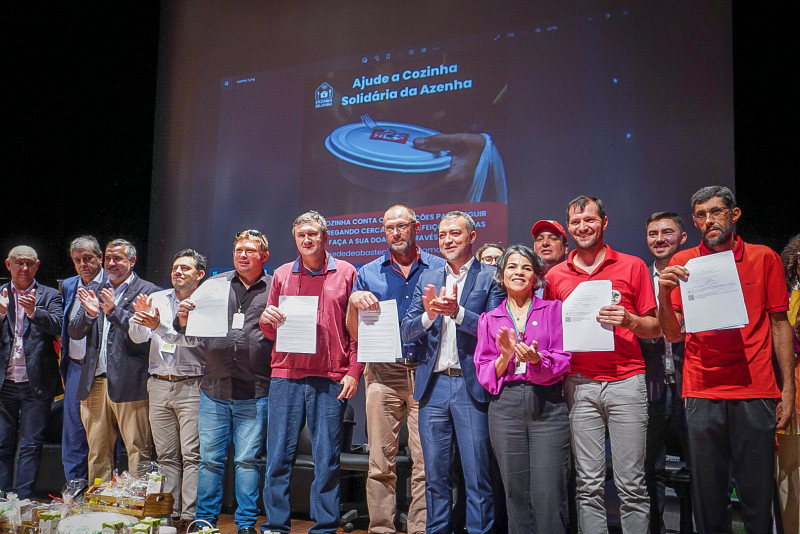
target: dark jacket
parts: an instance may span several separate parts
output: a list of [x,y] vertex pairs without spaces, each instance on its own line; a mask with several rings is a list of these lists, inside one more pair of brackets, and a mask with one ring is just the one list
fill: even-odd
[[[26,360],[26,368],[32,395],[39,400],[49,400],[63,392],[58,366],[58,356],[54,344],[56,336],[60,334],[63,315],[63,303],[61,295],[57,290],[34,282],[36,308],[32,320],[25,316],[23,320],[23,348]],[[15,331],[16,309],[10,283],[0,287],[7,290],[10,301],[6,317],[0,324],[0,388],[4,382]]]
[[[115,402],[126,402],[146,400],[148,396],[146,385],[148,377],[149,342],[137,344],[132,341],[128,335],[129,323],[134,314],[133,303],[139,294],[148,295],[161,289],[157,286],[135,275],[112,314],[104,319],[109,328],[107,354],[108,397]],[[75,340],[87,337],[86,354],[78,387],[77,396],[79,400],[87,400],[94,379],[98,363],[101,344],[100,329],[104,315],[101,309],[96,317],[90,317],[82,306],[74,318],[68,325],[68,335]],[[102,287],[101,283],[93,282],[88,287],[99,296]]]
[[[462,322],[457,329],[457,343],[460,365],[469,394],[478,402],[488,403],[491,397],[487,390],[478,382],[473,356],[477,342],[477,330],[478,320],[481,314],[494,309],[502,303],[505,293],[493,281],[494,267],[485,265],[476,260],[471,265],[459,297],[459,304],[465,308],[465,314]],[[433,372],[438,357],[442,323],[442,317],[438,316],[428,331],[423,328],[421,321],[424,310],[421,298],[424,288],[429,284],[436,286],[437,290],[445,285],[446,277],[446,267],[424,271],[418,281],[412,302],[401,324],[401,336],[403,343],[412,343],[418,340],[423,340],[424,348],[418,359],[417,376],[414,398],[420,400],[430,385]]]

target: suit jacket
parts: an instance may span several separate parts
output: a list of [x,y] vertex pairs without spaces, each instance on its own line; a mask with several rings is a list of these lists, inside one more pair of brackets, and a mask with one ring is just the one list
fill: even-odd
[[[49,400],[63,392],[58,366],[58,355],[54,345],[55,337],[60,334],[63,316],[63,300],[58,290],[34,282],[36,307],[33,318],[23,317],[23,348],[26,360],[26,368],[32,395],[39,400]],[[10,354],[15,334],[16,310],[10,284],[4,284],[0,290],[7,289],[10,302],[6,317],[0,324],[0,388],[4,382]]]
[[[68,318],[70,309],[77,297],[77,291],[80,281],[80,276],[76,275],[63,281],[61,285],[61,292],[64,304],[63,308],[64,312],[61,333],[62,344],[61,347],[61,354],[60,369],[62,377],[66,377],[70,346],[68,328],[69,320]],[[105,275],[102,280],[105,281]]]
[[[465,308],[464,318],[457,328],[457,345],[460,364],[468,392],[477,402],[488,403],[491,397],[487,390],[478,382],[473,357],[477,341],[477,326],[480,315],[495,308],[501,304],[506,293],[491,280],[496,268],[482,264],[476,260],[472,264],[467,274],[459,299],[459,304]],[[414,398],[419,401],[425,394],[432,382],[431,378],[439,355],[439,345],[443,318],[439,315],[427,332],[422,325],[422,316],[425,312],[421,299],[424,288],[431,283],[438,289],[446,284],[446,267],[424,271],[418,281],[411,304],[401,323],[401,335],[403,343],[412,343],[422,339],[423,349],[419,356]]]
[[[151,294],[161,288],[135,275],[111,315],[105,317],[106,325],[109,329],[107,345],[107,365],[108,397],[115,402],[128,402],[148,399],[146,385],[148,377],[149,342],[135,344],[128,335],[129,323],[134,314],[133,303],[139,294]],[[102,340],[100,332],[104,314],[101,310],[96,317],[90,317],[82,306],[74,319],[68,324],[68,335],[75,340],[87,337],[86,354],[78,386],[77,397],[81,400],[88,398],[97,367]],[[93,282],[88,286],[99,296],[103,283]]]
[[[649,401],[657,401],[662,399],[666,387],[665,380],[665,364],[664,359],[666,342],[663,336],[656,338],[640,338],[639,342],[645,363],[645,377]],[[682,393],[682,371],[684,347],[683,341],[671,344],[673,359],[675,366],[675,378],[678,395]],[[655,274],[655,265],[651,264],[648,269],[652,278]]]

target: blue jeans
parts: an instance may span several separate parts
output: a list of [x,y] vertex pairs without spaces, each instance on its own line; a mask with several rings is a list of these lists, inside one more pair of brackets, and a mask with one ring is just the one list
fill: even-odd
[[490,469],[491,459],[488,423],[488,406],[477,402],[469,395],[464,377],[452,377],[436,372],[432,378],[433,383],[420,401],[419,418],[419,431],[425,462],[427,517],[426,532],[434,534],[452,532],[453,520],[451,512],[453,483],[450,474],[453,440],[457,440],[466,492],[466,529],[471,534],[485,534],[494,531],[494,495]]
[[[43,434],[49,417],[51,402],[34,398],[28,382],[16,383],[6,379],[0,390],[0,490],[6,492],[15,491],[19,498],[27,498],[33,492],[39,468],[42,447],[44,439]],[[13,484],[14,476],[14,464],[18,436],[19,438],[19,450],[17,462],[16,484]]]
[[79,479],[88,479],[88,447],[86,433],[80,415],[80,402],[77,398],[77,390],[82,368],[80,364],[65,356],[68,360],[66,374],[64,380],[63,419],[62,448],[62,459],[66,480]]
[[221,509],[224,477],[229,443],[233,440],[234,450],[236,510],[234,519],[238,529],[254,526],[258,516],[258,508],[260,459],[265,437],[267,419],[268,397],[244,400],[220,399],[211,398],[201,391],[198,415],[198,429],[200,437],[200,460],[198,468],[198,500],[195,518],[205,520],[215,526]]
[[339,524],[339,462],[345,401],[335,398],[341,393],[342,387],[340,383],[324,377],[309,377],[302,379],[272,378],[270,388],[272,400],[269,407],[267,438],[267,462],[264,501],[268,521],[261,527],[269,530],[289,533],[290,529],[290,502],[289,493],[292,470],[297,451],[297,441],[304,424],[308,425],[314,463],[314,481],[311,486],[310,513],[315,523],[309,530],[309,534],[337,532]]

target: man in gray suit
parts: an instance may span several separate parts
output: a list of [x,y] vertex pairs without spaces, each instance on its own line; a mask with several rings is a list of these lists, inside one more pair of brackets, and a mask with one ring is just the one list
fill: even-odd
[[149,343],[134,343],[128,335],[130,321],[135,312],[133,305],[139,294],[149,295],[161,288],[140,278],[133,271],[136,261],[136,249],[129,241],[117,239],[106,244],[104,265],[108,280],[102,284],[92,282],[88,289],[79,288],[77,293],[82,307],[70,322],[68,330],[71,339],[87,338],[86,354],[77,393],[81,403],[81,418],[86,430],[89,449],[88,465],[89,481],[96,478],[109,479],[112,473],[114,448],[117,425],[127,451],[129,469],[135,470],[139,462],[151,460],[151,436],[148,418],[148,395],[147,391]]

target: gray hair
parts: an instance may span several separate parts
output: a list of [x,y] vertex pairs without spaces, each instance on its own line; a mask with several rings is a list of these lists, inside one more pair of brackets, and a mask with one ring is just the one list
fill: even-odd
[[33,255],[35,261],[38,261],[38,255],[35,250],[31,247],[26,245],[21,245],[13,247],[9,252],[7,259],[10,261],[20,257]]
[[472,233],[475,229],[475,223],[470,215],[462,211],[456,210],[448,212],[441,218],[440,223],[447,219],[452,219],[460,217],[465,221],[466,227],[468,233]]
[[292,225],[292,232],[293,236],[295,227],[301,224],[313,222],[317,223],[323,236],[327,236],[327,224],[325,218],[318,212],[314,210],[310,210],[303,213],[296,217]]
[[696,205],[700,203],[704,203],[714,197],[717,197],[721,199],[726,208],[731,209],[736,208],[736,203],[735,198],[732,192],[728,187],[722,186],[707,186],[698,190],[691,198],[691,209],[693,210]]
[[130,260],[131,259],[137,256],[137,252],[135,246],[130,242],[124,239],[119,238],[111,241],[106,245],[106,250],[113,247],[124,247],[126,257]]
[[389,212],[396,209],[401,209],[407,212],[408,216],[410,217],[413,222],[416,222],[417,220],[415,211],[411,208],[405,205],[401,204],[396,204],[391,206],[385,210],[384,215]]
[[90,249],[96,256],[100,256],[103,252],[96,238],[90,235],[84,235],[75,239],[71,242],[69,250],[70,254],[77,250]]

